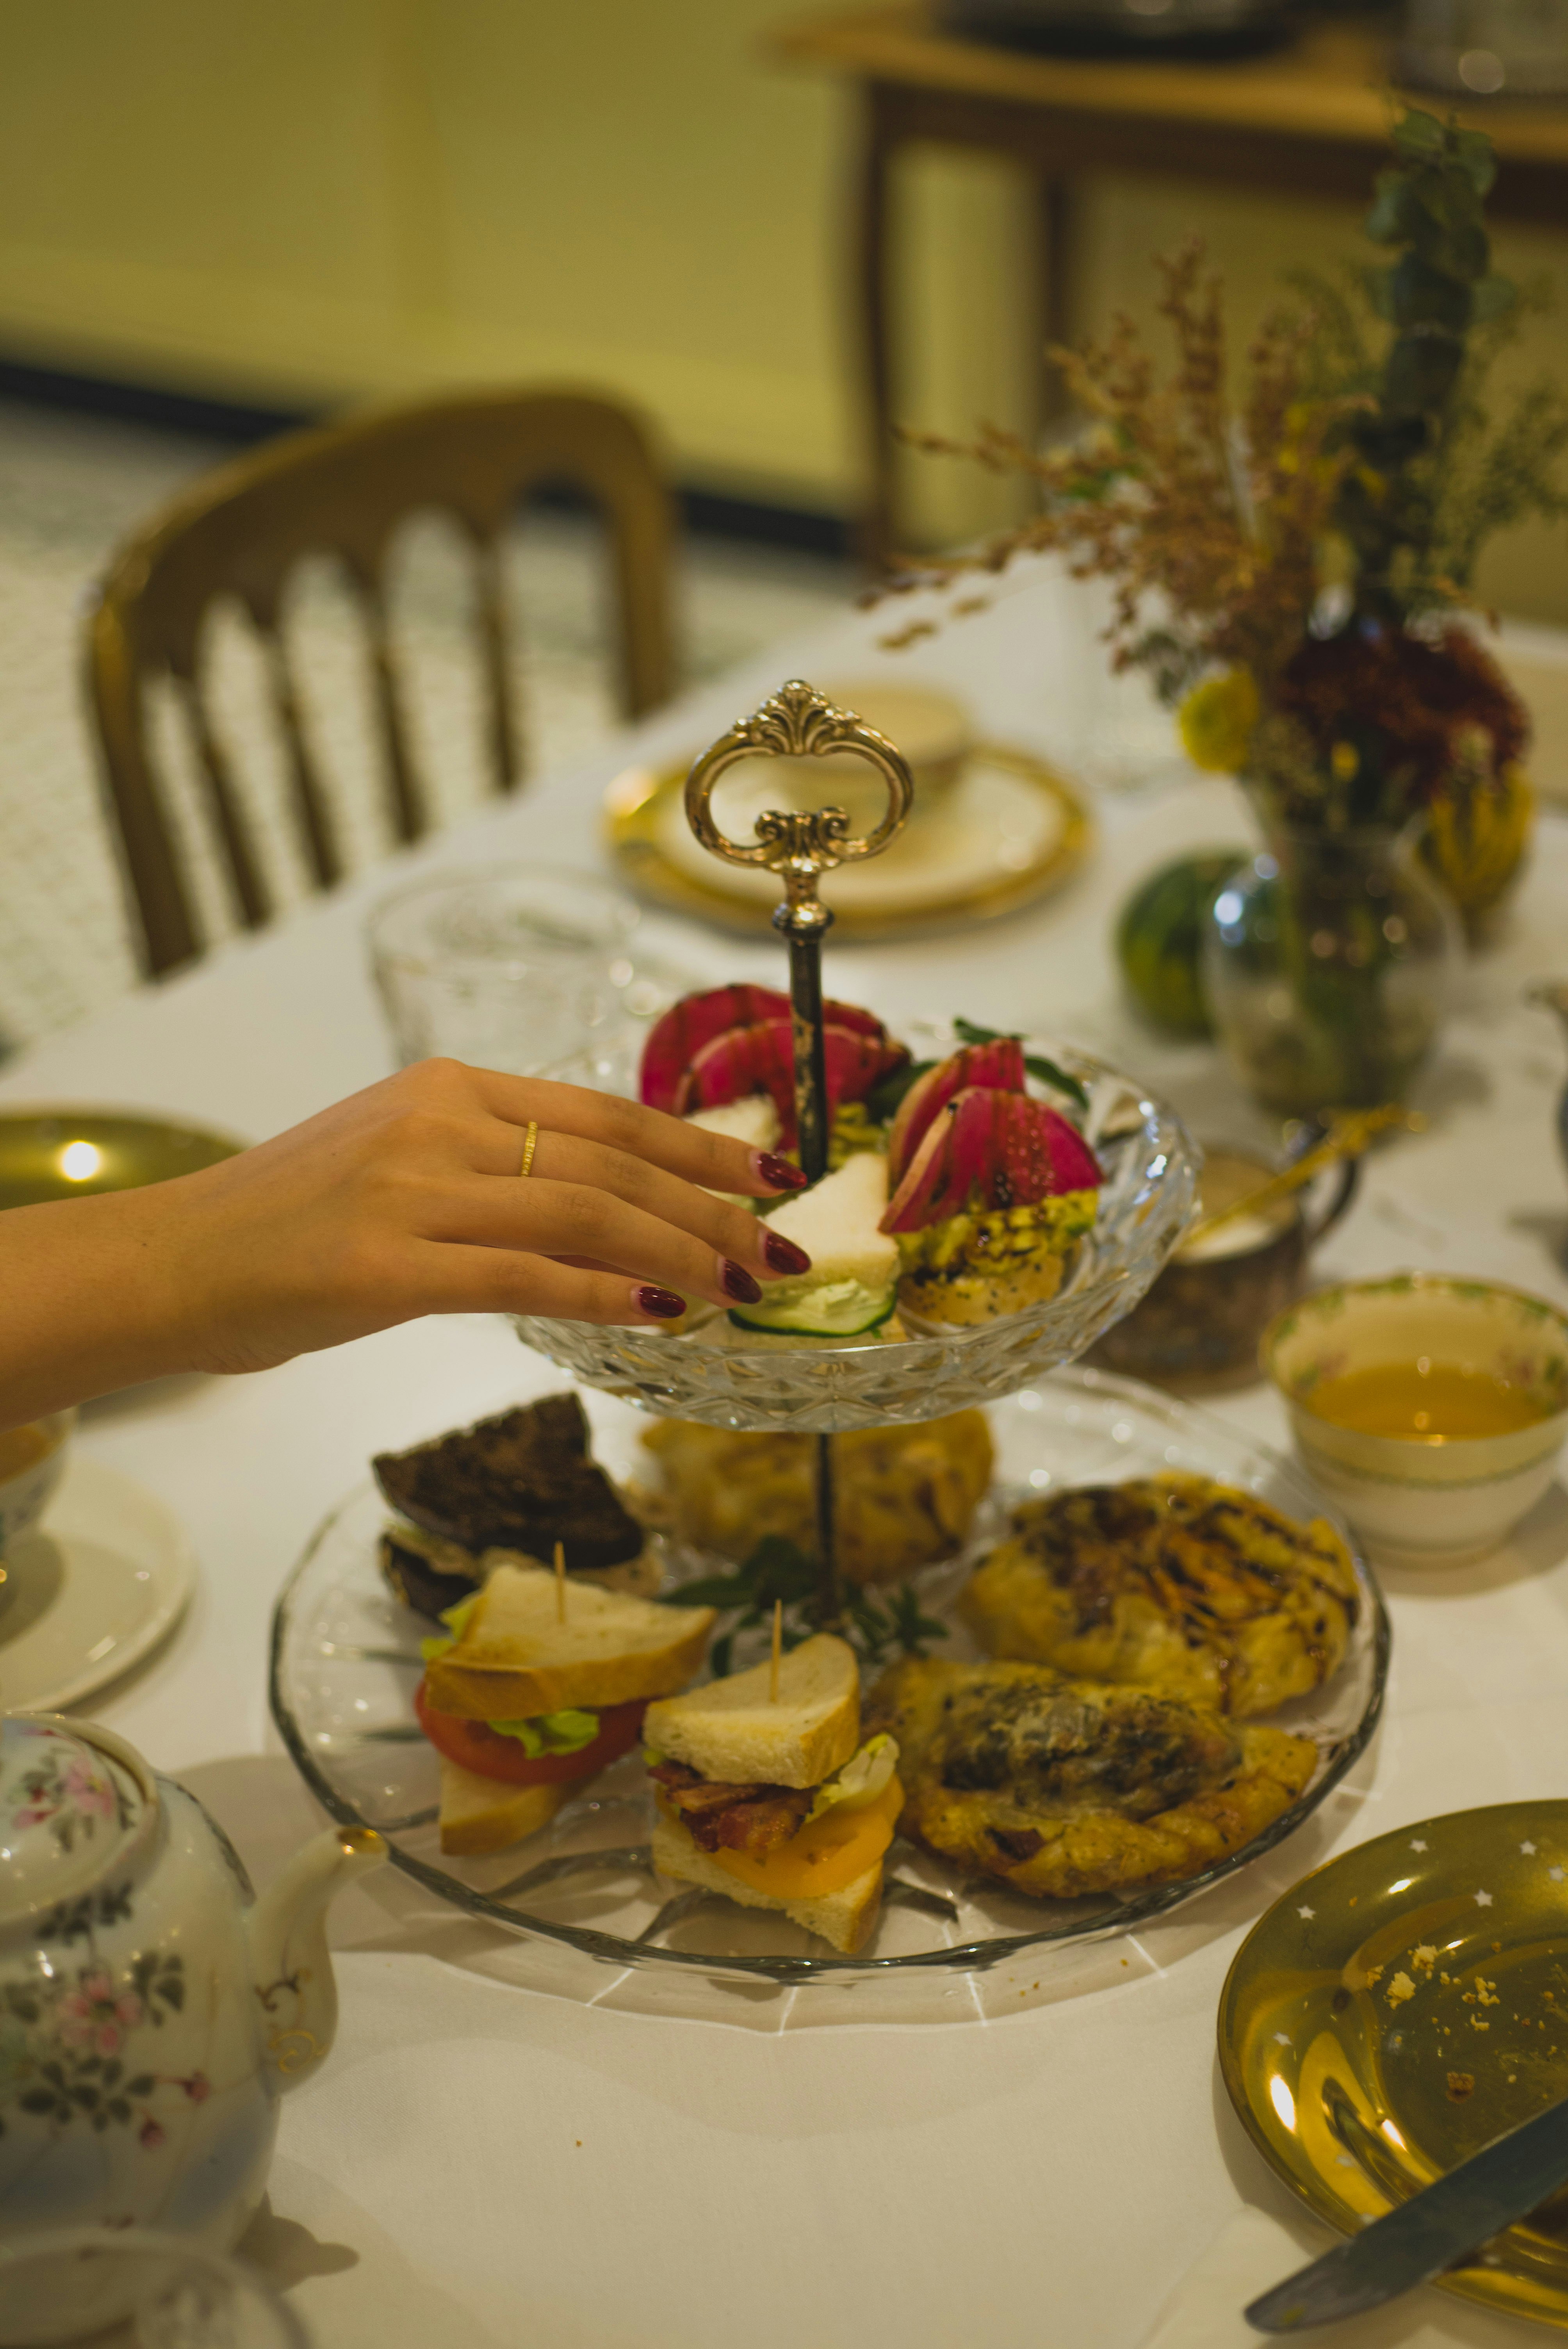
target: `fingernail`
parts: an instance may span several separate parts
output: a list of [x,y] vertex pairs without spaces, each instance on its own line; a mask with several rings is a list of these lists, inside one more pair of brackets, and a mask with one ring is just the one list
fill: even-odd
[[772,1153],[757,1152],[752,1154],[753,1169],[758,1179],[772,1190],[794,1192],[806,1187],[808,1178],[802,1170],[782,1155]]
[[657,1286],[646,1285],[634,1288],[633,1292],[634,1302],[639,1310],[653,1317],[666,1319],[677,1319],[686,1311],[686,1300],[679,1295]]
[[753,1304],[760,1302],[762,1292],[758,1282],[742,1268],[727,1259],[719,1258],[719,1282],[726,1293],[737,1302]]
[[762,1250],[765,1260],[772,1269],[781,1274],[801,1275],[810,1269],[811,1258],[806,1251],[779,1233],[769,1231],[763,1237]]

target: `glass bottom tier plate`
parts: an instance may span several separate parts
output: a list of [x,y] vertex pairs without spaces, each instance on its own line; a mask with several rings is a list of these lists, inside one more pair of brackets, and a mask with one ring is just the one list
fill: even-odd
[[[1388,1653],[1388,1623],[1374,1581],[1357,1556],[1362,1602],[1346,1659],[1325,1687],[1272,1717],[1317,1744],[1319,1763],[1305,1793],[1245,1849],[1192,1878],[1128,1894],[1073,1901],[1031,1900],[897,1839],[887,1858],[884,1908],[870,1944],[854,1958],[842,1958],[778,1913],[743,1909],[712,1894],[660,1885],[648,1865],[652,1807],[639,1759],[629,1755],[563,1807],[547,1830],[500,1854],[470,1860],[442,1856],[438,1844],[436,1755],[411,1719],[423,1622],[391,1598],[376,1555],[386,1507],[368,1484],[348,1497],[320,1528],[284,1586],[274,1615],[271,1699],[276,1723],[310,1788],[338,1822],[375,1826],[387,1838],[396,1866],[434,1899],[530,1940],[510,1978],[584,2000],[601,1999],[614,1976],[664,1976],[665,1987],[642,2004],[686,2013],[677,1976],[764,1994],[769,1982],[816,1996],[835,1986],[865,1990],[846,2019],[872,2020],[899,2003],[880,1995],[903,1978],[943,1976],[980,1982],[1010,1961],[1028,1959],[1017,1996],[1040,1995],[1042,1972],[1074,1946],[1130,1934],[1272,1852],[1322,1805],[1369,1743],[1382,1703]],[[1055,1373],[989,1411],[996,1448],[996,1480],[974,1532],[970,1552],[995,1538],[1004,1511],[1022,1495],[1177,1469],[1242,1485],[1300,1519],[1320,1513],[1308,1485],[1286,1462],[1212,1418],[1130,1381],[1079,1369]],[[617,1475],[630,1470],[626,1410],[587,1398],[598,1454]],[[918,1578],[923,1608],[946,1619],[967,1568],[960,1559]],[[696,1557],[671,1552],[671,1585],[702,1568]],[[1250,1920],[1281,1889],[1271,1880],[1240,1912]],[[975,1655],[957,1625],[940,1654]],[[1295,1874],[1324,1855],[1316,1847],[1294,1857]],[[1212,1930],[1239,1922],[1233,1903]]]

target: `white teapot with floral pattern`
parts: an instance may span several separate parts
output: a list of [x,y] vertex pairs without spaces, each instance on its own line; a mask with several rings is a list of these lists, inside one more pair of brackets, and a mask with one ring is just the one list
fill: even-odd
[[41,1714],[0,1719],[0,2241],[42,2226],[157,2226],[226,2250],[258,2208],[270,2166],[280,2092],[313,2073],[330,2049],[337,2013],[325,1937],[325,1909],[340,1885],[386,1858],[385,1842],[369,1829],[328,1829],[304,1847],[259,1901],[232,1846],[190,1794],[155,1775],[129,1744],[105,1729]]

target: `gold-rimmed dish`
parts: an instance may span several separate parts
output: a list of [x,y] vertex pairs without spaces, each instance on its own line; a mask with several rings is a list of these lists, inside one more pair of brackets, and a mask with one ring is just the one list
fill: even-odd
[[[1568,1800],[1535,1800],[1455,1813],[1401,1827],[1341,1855],[1295,1887],[1255,1926],[1234,1960],[1219,2005],[1219,2055],[1226,2087],[1249,2136],[1283,2179],[1319,2218],[1347,2234],[1423,2189],[1492,2140],[1568,2095]],[[1568,2189],[1439,2280],[1440,2288],[1521,2316],[1568,2328]]]
[[[876,863],[833,873],[823,881],[822,895],[836,914],[835,938],[852,942],[916,936],[1006,916],[1056,892],[1081,867],[1094,843],[1094,823],[1081,797],[1054,766],[1024,751],[981,743],[970,750],[957,779],[923,808],[917,777],[915,812],[903,835]],[[696,843],[686,824],[683,796],[687,767],[629,768],[611,785],[604,809],[605,840],[624,880],[643,899],[748,937],[768,933],[779,886],[771,875],[720,865]],[[779,799],[775,781],[737,781],[725,821],[737,836],[755,812],[746,793]]]
[[139,1187],[203,1169],[241,1153],[247,1145],[235,1137],[181,1123],[97,1107],[51,1104],[9,1109],[0,1113],[0,1209]]

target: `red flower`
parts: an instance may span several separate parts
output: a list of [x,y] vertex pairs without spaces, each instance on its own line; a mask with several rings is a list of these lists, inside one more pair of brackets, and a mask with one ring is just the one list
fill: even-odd
[[157,2149],[164,2143],[166,2134],[163,2128],[156,2120],[150,2117],[144,2124],[139,2135],[139,2141],[142,2148],[150,2151]]
[[1490,771],[1496,779],[1520,761],[1528,744],[1530,728],[1525,711],[1485,647],[1466,628],[1451,626],[1431,640],[1395,627],[1353,626],[1336,637],[1306,640],[1286,666],[1276,690],[1277,705],[1301,720],[1326,758],[1339,742],[1379,742],[1381,770],[1416,804],[1439,792],[1457,762],[1465,735],[1480,729],[1490,740]]
[[189,2098],[196,2105],[205,2101],[211,2092],[210,2082],[202,2073],[197,2071],[181,2084]]

